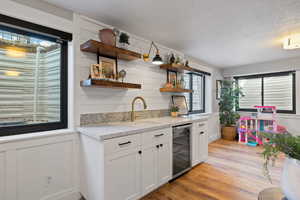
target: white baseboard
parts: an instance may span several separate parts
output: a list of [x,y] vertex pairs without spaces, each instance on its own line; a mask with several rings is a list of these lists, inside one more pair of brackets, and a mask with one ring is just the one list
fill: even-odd
[[47,198],[44,199],[46,200],[79,200],[81,199],[81,195],[80,193],[73,190],[69,191],[61,192],[63,193],[53,195]]
[[214,135],[210,137],[209,138],[209,143],[211,143],[221,138],[222,137],[218,134],[217,134],[215,135]]

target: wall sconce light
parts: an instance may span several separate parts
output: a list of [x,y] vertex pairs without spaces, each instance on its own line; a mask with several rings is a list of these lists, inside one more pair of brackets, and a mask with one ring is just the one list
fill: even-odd
[[150,60],[150,54],[153,46],[156,50],[156,54],[154,58],[152,60],[152,64],[159,65],[163,64],[162,58],[161,58],[159,54],[159,50],[158,48],[152,40],[148,54],[143,54],[143,59],[146,63],[147,62]]
[[300,34],[295,34],[293,35],[288,36],[290,37],[285,38],[284,42],[283,43],[283,49],[289,50],[296,49],[300,48]]

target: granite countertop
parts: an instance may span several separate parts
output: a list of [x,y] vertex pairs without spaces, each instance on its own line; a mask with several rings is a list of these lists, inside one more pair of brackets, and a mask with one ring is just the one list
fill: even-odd
[[183,117],[171,118],[173,117],[150,118],[149,119],[137,120],[133,122],[119,122],[100,124],[86,126],[78,127],[77,129],[80,133],[100,141],[118,137],[130,135],[139,133],[147,131],[151,131],[159,129],[167,128],[178,125],[198,121],[207,120],[210,114],[198,114],[196,115],[191,115]]

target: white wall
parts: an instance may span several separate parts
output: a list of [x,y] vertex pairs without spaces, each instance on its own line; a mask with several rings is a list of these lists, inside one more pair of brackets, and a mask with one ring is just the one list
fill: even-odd
[[[296,114],[279,114],[279,124],[286,126],[291,133],[295,134],[300,135],[299,125],[300,123],[300,100],[299,102],[300,96],[300,57],[295,58],[285,59],[274,61],[254,64],[229,68],[224,69],[223,74],[224,77],[229,77],[241,75],[246,75],[277,72],[296,70]],[[241,113],[244,115],[250,113]]]
[[[83,88],[79,86],[80,80],[88,79],[89,73],[90,65],[96,63],[96,56],[97,55],[80,51],[79,45],[90,39],[99,40],[98,33],[100,29],[111,26],[90,19],[80,15],[75,14],[73,18],[74,19],[75,33],[74,31],[76,77],[75,75],[76,98],[75,107],[76,125],[79,125],[79,120],[80,114],[93,113],[118,112],[131,111],[131,101],[136,96],[143,96],[147,103],[149,110],[164,109],[169,109],[171,98],[171,94],[166,93],[162,93],[158,90],[166,83],[166,71],[150,63],[146,63],[141,59],[129,62],[123,61],[119,61],[119,70],[124,68],[127,72],[127,76],[124,81],[142,84],[142,90],[126,90],[94,88]],[[216,69],[202,65],[192,60],[189,65],[212,73],[213,76],[207,78],[207,111],[209,112],[216,111],[214,98],[213,97],[213,87],[212,83],[214,83],[215,73],[221,74]],[[144,53],[148,51],[151,41],[139,37],[132,34],[130,34],[130,45],[129,49],[137,52]],[[171,51],[184,57],[183,53],[165,47],[158,44],[161,55],[166,55]],[[143,109],[140,105],[138,109]]]

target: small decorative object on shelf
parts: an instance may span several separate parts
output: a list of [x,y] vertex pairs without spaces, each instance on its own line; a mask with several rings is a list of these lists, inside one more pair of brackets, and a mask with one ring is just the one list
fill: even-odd
[[118,77],[119,78],[123,79],[122,80],[123,83],[124,81],[125,76],[126,78],[126,71],[124,69],[120,71],[119,70]]
[[173,84],[169,83],[166,83],[164,86],[164,88],[173,88]]
[[174,64],[175,62],[175,57],[173,53],[172,53],[169,59],[169,64]]
[[179,107],[177,106],[173,106],[175,105],[171,106],[170,112],[172,117],[178,117]]
[[102,43],[103,42],[105,44],[113,46],[116,46],[116,36],[113,30],[111,29],[106,28],[99,31],[99,37]]
[[176,88],[177,80],[177,72],[172,71],[168,70],[167,73],[167,82],[173,85],[173,88]]
[[129,35],[125,34],[127,33],[122,32],[119,37],[119,41],[120,47],[124,49],[128,49],[129,43],[130,45],[129,40]]
[[186,60],[185,65],[187,67],[189,67],[189,62],[190,61]]

